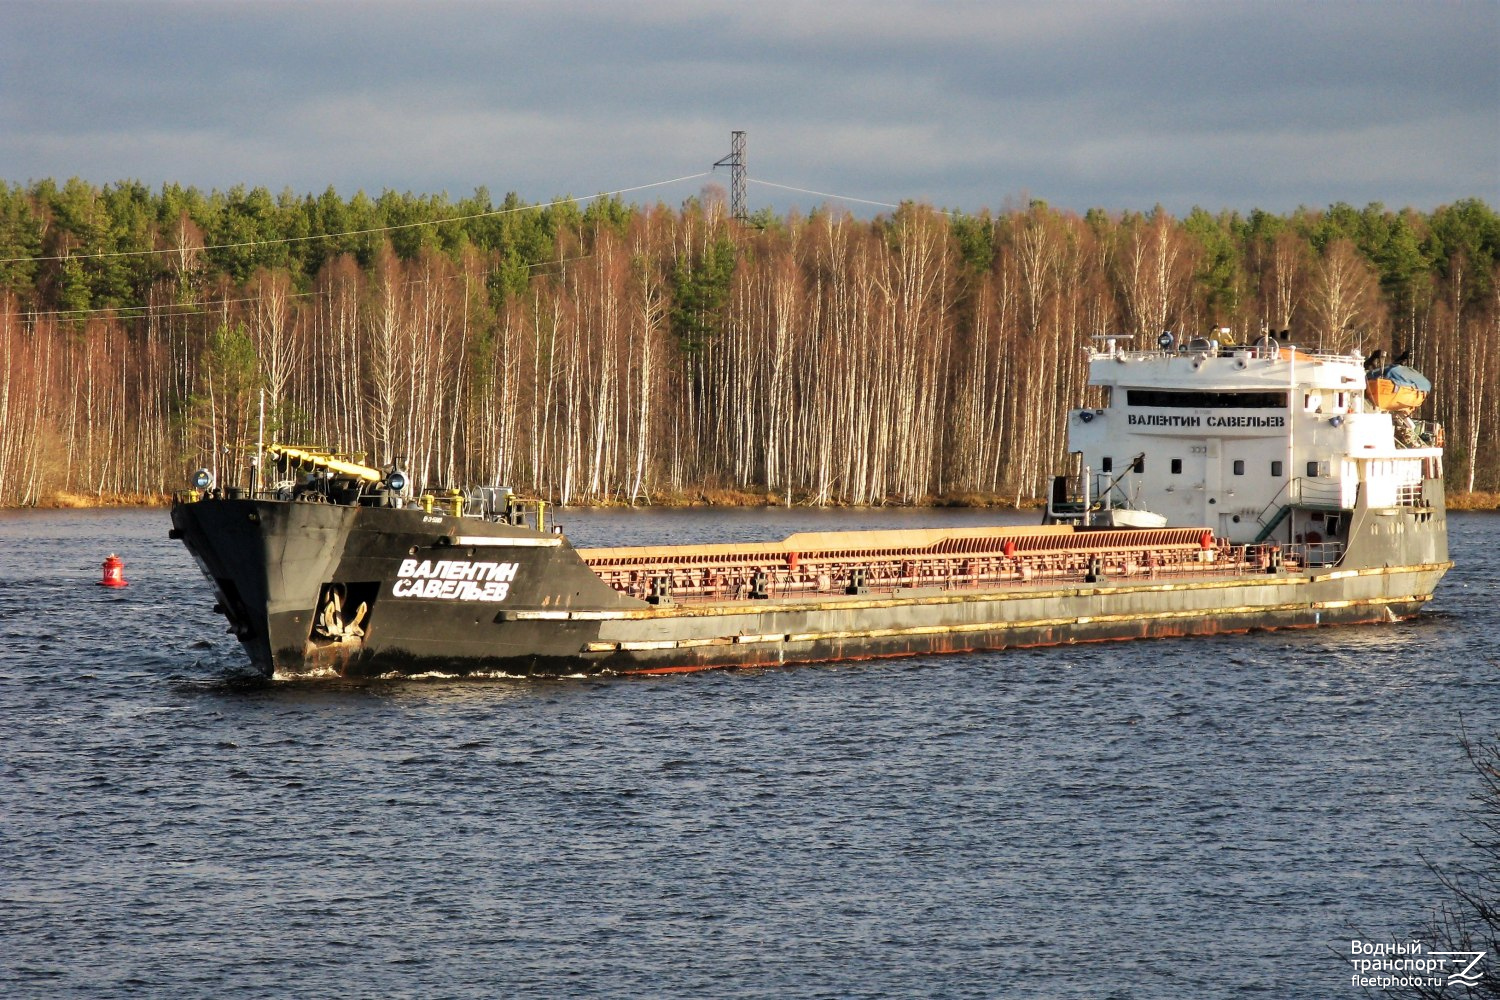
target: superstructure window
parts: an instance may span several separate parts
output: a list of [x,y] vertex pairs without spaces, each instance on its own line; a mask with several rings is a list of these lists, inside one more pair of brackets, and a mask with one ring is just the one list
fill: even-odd
[[1231,409],[1248,409],[1287,408],[1287,393],[1283,391],[1246,392],[1210,391],[1186,391],[1147,389],[1131,389],[1126,391],[1129,406],[1173,408]]
[[1106,456],[1102,458],[1101,467],[1101,471],[1107,473],[1112,471],[1112,457]]
[[1282,461],[1278,460],[1273,460],[1270,464],[1271,472],[1271,476],[1275,478],[1279,478],[1283,476],[1284,467]]
[[1241,476],[1245,474],[1245,460],[1234,460],[1232,466],[1233,475]]
[[1171,473],[1175,475],[1182,473],[1183,465],[1182,459],[1178,458],[1171,459],[1170,468]]
[[1145,460],[1144,455],[1136,457],[1133,466],[1133,472],[1137,474],[1143,474],[1145,471]]

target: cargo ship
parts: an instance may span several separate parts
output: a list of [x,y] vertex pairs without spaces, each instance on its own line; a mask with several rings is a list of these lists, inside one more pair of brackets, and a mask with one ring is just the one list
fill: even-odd
[[1308,352],[1265,338],[1248,346],[1164,337],[1154,349],[1132,350],[1113,337],[1089,349],[1092,405],[1067,413],[1070,469],[1055,481],[1042,523],[1035,526],[806,533],[764,543],[579,549],[547,519],[547,506],[496,487],[414,489],[400,470],[315,448],[268,445],[258,451],[247,488],[218,488],[205,470],[172,503],[172,536],[184,542],[215,591],[218,609],[257,670],[270,675],[492,674],[513,675],[645,674],[1400,620],[1418,614],[1448,568],[1440,426],[1414,419],[1409,392],[1391,401],[1388,372],[1368,373],[1361,356]]

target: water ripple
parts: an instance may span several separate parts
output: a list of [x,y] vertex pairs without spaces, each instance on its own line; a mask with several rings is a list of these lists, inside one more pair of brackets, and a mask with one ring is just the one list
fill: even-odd
[[[1470,722],[1500,718],[1500,663],[1488,637],[1500,627],[1495,581],[1465,555],[1500,543],[1500,518],[1453,517],[1457,567],[1422,620],[1385,626],[644,679],[273,682],[248,676],[200,578],[157,512],[0,514],[0,826],[7,846],[0,888],[0,993],[38,997],[184,995],[886,997],[1344,995],[1348,969],[1336,956],[1351,935],[1408,935],[1442,894],[1421,861],[1463,858],[1470,777],[1456,739],[1460,711]],[[579,542],[778,537],[792,530],[982,520],[973,512],[772,512],[570,513],[564,520]],[[91,586],[101,552],[123,554],[131,587],[116,595]]]

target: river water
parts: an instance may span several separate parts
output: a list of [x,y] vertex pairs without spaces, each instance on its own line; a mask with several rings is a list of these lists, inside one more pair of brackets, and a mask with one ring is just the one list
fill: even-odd
[[[1500,604],[1490,554],[1500,550],[1500,515],[1452,515],[1453,569],[1427,614],[1412,623],[640,679],[249,684],[208,589],[159,511],[8,513],[0,523],[0,996],[424,997],[1351,996],[1350,942],[1414,934],[1445,895],[1425,864],[1467,861],[1474,779],[1458,743],[1461,724],[1484,734],[1500,729]],[[779,538],[793,531],[1017,520],[986,511],[564,511],[567,533],[580,545]],[[94,586],[108,552],[126,559],[127,590]]]

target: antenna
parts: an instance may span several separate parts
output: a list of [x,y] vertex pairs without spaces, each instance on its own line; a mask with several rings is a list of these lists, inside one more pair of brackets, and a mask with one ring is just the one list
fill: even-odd
[[737,221],[746,222],[748,218],[745,207],[745,140],[746,132],[741,129],[731,132],[731,153],[716,162],[713,167],[727,166],[731,168],[731,213]]

